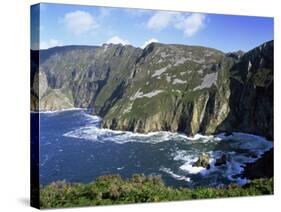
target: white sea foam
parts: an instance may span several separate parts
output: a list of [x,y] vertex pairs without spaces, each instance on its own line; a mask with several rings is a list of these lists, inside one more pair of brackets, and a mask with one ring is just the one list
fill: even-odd
[[[197,161],[200,154],[203,154],[199,150],[195,151],[178,150],[173,153],[172,154],[173,159],[177,161],[182,161],[183,163],[179,168],[184,171],[190,174],[196,174],[207,175],[216,171],[220,171],[224,175],[230,180],[235,182],[241,185],[245,184],[250,181],[245,178],[238,177],[243,171],[246,163],[252,163],[256,161],[262,154],[272,148],[272,142],[269,141],[262,137],[254,135],[242,133],[233,133],[232,135],[226,136],[222,134],[214,136],[207,137],[203,136],[203,141],[201,135],[197,135],[192,139],[196,141],[201,140],[204,144],[204,139],[210,139],[210,141],[233,141],[228,145],[231,147],[235,150],[235,149],[246,150],[246,152],[244,153],[232,151],[225,152],[221,151],[209,151],[205,152],[210,156],[210,169],[206,169],[202,167],[193,167],[193,164]],[[218,167],[214,165],[216,161],[216,159],[220,158],[223,154],[227,154],[228,157],[226,165]]]
[[181,134],[177,133],[173,133],[166,131],[153,132],[145,134],[139,133],[135,133],[128,131],[124,131],[112,130],[103,128],[99,128],[92,124],[66,133],[62,136],[76,138],[80,139],[84,139],[96,142],[101,142],[110,141],[118,144],[122,144],[130,142],[134,142],[147,143],[155,144],[161,142],[172,140],[187,140],[187,137]]
[[102,118],[98,116],[92,115],[85,113],[83,113],[83,114],[86,119],[87,120],[91,123],[95,123],[103,121],[102,120]]
[[197,161],[198,157],[195,154],[199,152],[195,150],[194,152],[190,151],[182,150],[177,150],[176,152],[172,153],[172,156],[175,161],[182,161],[185,163],[179,167],[181,170],[185,171],[190,174],[197,174],[201,172],[206,169],[203,167],[193,167],[193,164]]
[[118,167],[117,170],[121,170],[125,168],[123,165],[122,167]]
[[79,128],[68,132],[62,136],[87,140],[95,142],[104,142],[109,141],[120,144],[131,142],[149,143],[154,144],[161,142],[172,140],[183,141],[189,141],[189,137],[183,134],[179,133],[174,133],[167,131],[150,132],[145,134],[141,133],[134,133],[130,131],[126,131],[114,130],[104,128],[100,128],[96,125],[101,121],[101,117],[91,115],[83,112],[83,114],[88,122],[85,126]]
[[[95,142],[113,142],[117,144],[124,144],[130,142],[156,144],[161,142],[170,141],[172,142],[179,141],[186,147],[176,147],[171,153],[172,159],[181,163],[178,168],[182,172],[186,172],[186,175],[179,174],[170,168],[161,168],[161,171],[165,172],[175,179],[188,181],[192,180],[192,175],[200,175],[207,176],[212,173],[218,172],[218,175],[224,176],[229,179],[229,180],[242,185],[248,182],[248,179],[243,178],[236,176],[243,172],[245,164],[254,162],[266,151],[272,148],[273,146],[272,142],[267,140],[263,137],[242,133],[233,133],[227,136],[223,134],[208,136],[197,134],[193,137],[189,137],[183,134],[164,131],[154,132],[145,134],[129,132],[130,131],[121,131],[106,129],[100,129],[97,125],[101,120],[101,118],[97,116],[93,116],[85,113],[85,116],[89,123],[82,127],[66,133],[65,132],[64,136]],[[193,167],[193,164],[199,159],[197,158],[204,152],[208,154],[210,158],[210,169],[206,169],[202,167]],[[217,159],[221,157],[223,154],[227,154],[227,161],[225,165],[219,166],[214,165]],[[219,143],[224,142],[229,148],[226,152],[214,146],[221,144]],[[205,145],[209,143],[213,146],[215,150],[205,149]],[[197,148],[193,148],[193,144],[201,145],[203,149]],[[244,150],[241,152],[236,152],[236,150]]]
[[[86,110],[88,109],[82,108],[65,108],[67,109],[56,110],[52,110],[52,111],[48,110],[42,111],[44,110],[40,111],[39,112],[41,114],[50,114],[63,112],[70,111]],[[32,111],[34,113],[38,113],[38,112]]]
[[192,165],[198,160],[199,151],[191,152],[193,151],[184,152],[186,151],[177,151],[177,153],[174,157],[174,160],[180,161],[184,161],[184,164],[179,167],[181,170],[185,171],[190,174],[198,174],[205,175],[210,173],[216,170],[216,169],[215,165],[214,167],[215,159],[212,155],[211,152],[207,152],[210,157],[209,164],[210,162],[210,169],[207,169],[203,167],[197,167]]
[[205,170],[207,170],[203,167],[198,167],[192,166],[193,164],[196,160],[194,161],[189,161],[185,163],[181,166],[180,165],[180,169],[181,169],[188,172],[190,174],[197,174]]
[[176,174],[169,168],[162,167],[162,168],[159,169],[159,170],[164,172],[168,174],[174,178],[174,179],[187,181],[188,182],[192,181],[191,180],[190,178],[185,176]]
[[199,139],[204,140],[209,140],[210,141],[215,137],[211,135],[206,135],[196,134],[192,137],[187,137],[187,139],[192,141],[201,140]]
[[231,145],[240,149],[248,150],[256,154],[257,157],[259,157],[265,152],[269,150],[273,147],[273,143],[265,138],[264,137],[251,134],[242,133],[238,132],[235,132],[231,134],[233,135],[226,136],[223,134],[216,135],[216,139],[220,140],[229,141],[234,141],[236,142],[231,142]]

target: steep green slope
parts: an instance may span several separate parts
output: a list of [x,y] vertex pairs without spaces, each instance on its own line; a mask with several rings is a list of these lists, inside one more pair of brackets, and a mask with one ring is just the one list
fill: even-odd
[[182,131],[190,135],[198,133],[210,134],[221,131],[240,131],[264,135],[272,139],[273,133],[273,42],[268,42],[243,55],[241,52],[230,54],[223,54],[218,51],[206,48],[155,44],[148,47],[144,50],[145,58],[137,64],[138,69],[123,96],[111,109],[104,118],[103,127],[115,129],[123,129],[140,132],[146,132],[162,130],[177,131]]
[[[40,75],[35,70],[32,75],[31,107],[35,110],[54,110],[75,107],[91,108],[97,114],[103,117],[102,127],[121,130],[127,130],[144,133],[158,130],[181,131],[191,135],[198,133],[210,134],[221,131],[240,131],[264,135],[272,138],[273,134],[273,41],[270,41],[246,53],[236,52],[227,54],[214,49],[196,46],[176,45],[153,43],[142,49],[126,45],[105,44],[101,47],[77,46],[58,47],[47,50],[40,51]],[[40,103],[36,104],[38,98]]]
[[[40,52],[40,72],[42,72],[46,75],[47,81],[47,91],[52,93],[59,90],[61,94],[52,95],[51,99],[43,95],[40,98],[40,110],[57,109],[61,109],[62,106],[52,107],[54,101],[57,102],[61,99],[68,98],[68,106],[63,101],[64,107],[71,107],[94,108],[97,113],[105,113],[107,105],[112,104],[115,100],[126,81],[134,65],[135,61],[141,53],[141,49],[135,48],[131,46],[113,45],[109,44],[101,47],[76,46],[72,47],[58,47]],[[39,84],[44,83],[41,82],[44,77],[40,77]],[[36,90],[35,85],[32,90]],[[34,84],[38,84],[36,80]]]
[[[125,91],[123,96],[111,109],[106,115],[104,121],[104,127],[116,129],[126,129],[134,131],[144,132],[164,130],[177,131],[181,130],[189,134],[194,134],[199,131],[204,115],[207,103],[211,98],[220,98],[221,102],[228,98],[226,92],[216,96],[217,89],[223,90],[223,87],[228,86],[227,70],[223,70],[225,65],[224,54],[216,50],[202,47],[173,45],[151,44],[145,49],[136,66],[134,77],[130,81]],[[211,128],[209,122],[205,128]]]

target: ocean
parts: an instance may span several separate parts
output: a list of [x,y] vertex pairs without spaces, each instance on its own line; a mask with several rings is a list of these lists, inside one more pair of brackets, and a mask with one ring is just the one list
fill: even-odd
[[[39,128],[40,132],[40,165],[39,169],[40,175],[40,184],[45,185],[55,181],[62,180],[69,182],[87,183],[93,181],[99,176],[111,174],[119,174],[124,178],[129,178],[134,174],[157,175],[161,175],[166,185],[177,187],[187,187],[210,186],[214,187],[227,185],[231,183],[236,183],[242,185],[248,182],[248,180],[240,176],[246,163],[250,163],[255,161],[266,151],[272,148],[272,142],[265,139],[265,138],[254,135],[236,132],[230,135],[219,134],[210,136],[206,136],[198,134],[193,137],[189,137],[184,134],[163,131],[150,133],[146,134],[134,133],[126,131],[115,131],[101,128],[101,117],[90,115],[89,111],[81,109],[74,109],[65,111],[45,112],[40,113],[40,124]],[[210,169],[206,169],[202,167],[193,167],[192,165],[203,152],[210,156]],[[227,156],[227,164],[215,167],[215,161],[223,155]],[[36,114],[31,114],[32,119]]]

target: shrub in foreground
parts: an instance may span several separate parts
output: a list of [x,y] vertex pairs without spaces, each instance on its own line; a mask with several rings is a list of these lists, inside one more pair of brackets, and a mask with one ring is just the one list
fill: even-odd
[[155,176],[133,175],[129,180],[124,180],[118,175],[99,176],[94,182],[86,184],[74,183],[67,183],[64,181],[60,181],[52,183],[40,189],[40,208],[68,207],[117,204],[168,201],[198,199],[229,197],[248,196],[273,194],[273,179],[260,179],[254,180],[242,187],[234,184],[232,184],[225,188],[204,188],[206,187],[192,189],[184,188],[174,188],[166,186],[160,176]]

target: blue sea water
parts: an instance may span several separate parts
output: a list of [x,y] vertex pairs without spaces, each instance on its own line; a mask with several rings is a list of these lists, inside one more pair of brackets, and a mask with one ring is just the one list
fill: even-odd
[[[142,173],[146,175],[161,175],[166,184],[172,186],[194,187],[201,186],[215,186],[226,185],[233,182],[243,184],[249,180],[242,178],[239,175],[243,170],[245,164],[256,160],[266,151],[272,148],[272,142],[268,141],[264,138],[258,136],[240,133],[234,133],[228,136],[222,134],[210,136],[197,135],[193,137],[188,137],[183,134],[167,132],[157,132],[146,134],[141,134],[123,131],[115,131],[107,129],[101,129],[100,125],[101,121],[100,117],[90,115],[86,110],[77,109],[66,111],[40,113],[40,165],[40,184],[44,185],[54,181],[63,180],[70,182],[91,182],[101,175],[114,174],[119,174],[126,179],[137,173]],[[210,156],[211,168],[207,170],[201,167],[193,167],[192,165],[204,151]],[[214,165],[217,158],[221,157],[222,154],[226,154],[228,159],[227,164],[218,167]]]

